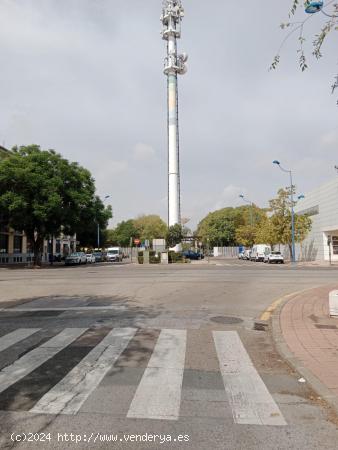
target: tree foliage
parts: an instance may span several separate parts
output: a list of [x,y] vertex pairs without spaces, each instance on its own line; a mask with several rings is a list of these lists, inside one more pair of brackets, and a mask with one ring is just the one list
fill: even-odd
[[76,233],[85,234],[88,227],[99,222],[103,227],[111,216],[111,209],[103,207],[102,203],[95,193],[95,184],[90,172],[76,163],[71,163],[53,150],[41,150],[38,145],[25,146],[14,148],[10,155],[0,162],[0,208],[12,228],[24,231],[33,249],[36,263],[39,263],[44,239],[52,235],[57,236],[62,232],[67,235]]
[[168,248],[172,248],[176,246],[176,245],[180,244],[184,236],[182,225],[178,224],[169,227],[166,238]]
[[[308,68],[307,59],[304,49],[304,44],[306,40],[304,32],[306,24],[311,20],[315,20],[319,14],[324,14],[327,18],[327,19],[323,26],[319,29],[318,33],[314,36],[313,41],[312,53],[315,58],[318,59],[322,57],[322,47],[326,39],[332,31],[338,31],[338,4],[336,3],[330,2],[330,9],[324,8],[320,13],[314,14],[306,14],[302,10],[303,18],[299,21],[293,21],[293,20],[285,22],[280,25],[281,29],[286,30],[287,34],[283,40],[269,69],[276,69],[280,61],[280,56],[283,46],[291,37],[296,36],[298,41],[298,46],[297,50],[300,69],[303,71]],[[289,19],[294,17],[300,6],[306,7],[310,1],[307,0],[292,0],[291,8],[289,14]],[[338,75],[337,75],[332,86],[332,92],[338,87]]]
[[97,245],[97,240],[98,228],[99,226],[100,240],[100,245],[103,246],[105,245],[106,235],[106,229],[110,218],[112,218],[112,209],[109,204],[106,208],[102,200],[97,196],[95,196],[91,204],[83,212],[83,223],[77,229],[77,238],[80,243],[82,247],[90,247],[95,248]]
[[[291,188],[287,188],[278,190],[276,198],[270,200],[270,213],[271,215],[256,236],[256,239],[273,245],[278,243],[288,245],[291,250],[292,234],[292,222],[291,209],[292,203],[291,198]],[[312,221],[307,215],[301,216],[295,214],[295,242],[301,242],[304,240],[311,229]],[[295,186],[291,187],[295,195]],[[292,205],[295,206],[296,202]]]
[[236,229],[236,242],[247,247],[251,247],[255,244],[257,230],[257,226],[251,225],[243,225]]
[[[210,213],[199,223],[196,235],[201,238],[205,245],[208,241],[211,246],[226,246],[243,245],[247,247],[251,247],[255,244],[262,244],[264,243],[272,245],[281,244],[291,245],[291,191],[289,188],[279,190],[276,198],[269,201],[269,209],[261,209],[256,206],[250,207],[226,208]],[[295,241],[300,242],[304,240],[311,228],[311,219],[307,216],[299,216],[295,215]],[[293,187],[293,194],[295,194],[295,187]]]
[[208,241],[210,246],[232,246],[244,243],[238,239],[250,240],[250,235],[249,228],[259,223],[265,215],[265,211],[255,206],[242,206],[237,208],[229,207],[209,213],[199,224],[196,232],[196,236],[200,237],[205,245]]
[[139,231],[136,229],[133,218],[129,220],[120,222],[115,229],[111,230],[107,230],[107,234],[106,238],[107,242],[111,245],[117,245],[122,247],[126,247],[130,246],[131,239],[135,238],[139,238]]
[[138,217],[134,221],[134,225],[137,233],[141,240],[148,240],[165,238],[167,234],[167,226],[165,222],[157,215],[143,215]]

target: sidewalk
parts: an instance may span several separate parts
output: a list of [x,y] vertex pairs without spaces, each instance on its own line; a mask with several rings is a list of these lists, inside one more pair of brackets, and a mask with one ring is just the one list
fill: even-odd
[[276,312],[273,318],[273,333],[278,348],[295,369],[302,375],[323,398],[327,400],[337,409],[338,405],[338,318],[329,318],[329,312],[328,299],[330,290],[338,289],[338,285],[334,286],[317,288],[295,295]]

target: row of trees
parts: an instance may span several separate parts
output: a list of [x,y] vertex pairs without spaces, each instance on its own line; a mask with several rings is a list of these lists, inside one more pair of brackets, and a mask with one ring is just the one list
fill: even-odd
[[166,237],[167,231],[167,225],[158,215],[143,215],[142,216],[119,223],[115,229],[109,230],[106,231],[106,243],[112,245],[118,245],[124,247],[129,247],[132,238],[137,238],[143,241],[162,238]]
[[190,233],[189,229],[178,224],[173,226],[168,229],[167,224],[157,215],[143,215],[133,219],[120,222],[115,229],[109,230],[106,231],[106,244],[113,245],[117,245],[123,247],[129,247],[133,239],[137,238],[143,241],[149,240],[151,244],[153,239],[161,239],[165,238],[168,246],[173,248],[176,244],[180,243],[184,236]]
[[24,231],[33,250],[36,264],[40,263],[44,239],[62,234],[69,235],[76,234],[82,245],[89,246],[95,242],[97,226],[104,230],[112,216],[112,210],[110,206],[106,207],[96,194],[95,182],[89,171],[74,162],[70,162],[59,154],[52,150],[43,150],[37,145],[14,147],[0,162],[0,200],[1,222],[15,229]]
[[[242,245],[250,247],[255,243],[266,243],[271,245],[280,244],[290,245],[292,240],[291,235],[291,196],[290,188],[279,190],[276,198],[270,200],[268,209],[261,209],[254,205],[250,206],[243,206],[236,208],[225,208],[208,214],[199,224],[196,233],[206,245],[215,246],[231,246]],[[295,215],[295,238],[296,242],[302,242],[306,237],[311,228],[311,219],[305,215]]]

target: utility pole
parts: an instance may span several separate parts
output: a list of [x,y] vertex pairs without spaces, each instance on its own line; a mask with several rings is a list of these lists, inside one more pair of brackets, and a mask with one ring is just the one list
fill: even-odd
[[[97,224],[97,246],[99,252],[100,246],[100,226],[98,221]],[[103,200],[102,203],[104,204],[105,201],[109,198],[110,198],[110,195],[106,195]]]
[[[186,54],[178,54],[177,49],[177,41],[181,36],[181,22],[184,15],[184,10],[180,0],[164,0],[161,19],[163,25],[162,38],[167,41],[167,53],[164,64],[164,73],[167,77],[168,118],[168,227],[172,226],[176,224],[181,224],[180,185],[179,146],[178,102],[178,74],[182,75],[186,73],[187,69],[185,64],[188,58]],[[175,251],[177,252],[181,250],[181,245],[175,245]]]

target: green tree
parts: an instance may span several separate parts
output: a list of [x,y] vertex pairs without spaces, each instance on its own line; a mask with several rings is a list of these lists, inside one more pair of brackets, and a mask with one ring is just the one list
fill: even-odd
[[[239,244],[245,245],[242,239],[249,240],[251,243],[252,237],[248,235],[249,229],[253,230],[266,215],[265,211],[254,205],[252,206],[243,206],[235,208],[229,207],[209,213],[199,224],[195,234],[202,239],[205,246],[209,240],[209,246],[233,246]],[[237,234],[238,229],[240,234],[238,236]],[[236,237],[241,238],[239,241]]]
[[102,200],[98,196],[94,196],[91,203],[87,205],[87,209],[82,212],[83,222],[77,229],[77,239],[79,240],[82,247],[91,247],[93,248],[97,246],[98,228],[99,226],[100,240],[100,246],[104,246],[106,239],[106,229],[110,218],[112,218],[112,209],[109,204],[106,208]]
[[[284,189],[280,189],[275,199],[270,200],[270,209],[272,214],[270,219],[273,230],[273,235],[276,242],[277,243],[288,245],[291,253],[292,232],[292,228],[291,224],[292,220],[291,215],[291,208],[292,204],[291,199],[291,188]],[[299,216],[295,214],[295,241],[299,242],[303,241],[311,229],[312,222],[309,216]],[[292,190],[295,195],[295,188],[293,185]],[[296,202],[292,205],[295,206]]]
[[111,215],[111,209],[103,210],[99,200],[95,193],[95,184],[90,172],[76,163],[71,163],[53,150],[41,150],[38,145],[25,146],[27,147],[14,148],[10,155],[0,162],[0,208],[12,228],[24,231],[33,249],[35,264],[39,264],[41,260],[41,254],[44,239],[52,235],[83,233],[89,223],[107,220]]
[[134,220],[130,219],[130,220],[121,222],[117,225],[115,229],[111,230],[107,230],[107,240],[110,244],[114,245],[118,245],[122,247],[128,247],[130,244],[132,238],[139,238],[139,233],[134,224]]
[[167,231],[166,242],[167,240],[167,247],[172,248],[181,243],[182,240],[184,236],[183,234],[183,230],[182,225],[178,224],[169,227]]
[[255,234],[255,242],[256,244],[263,243],[269,244],[271,247],[279,243],[277,234],[272,219],[266,216],[265,220],[261,221],[261,223],[257,226]]
[[165,222],[157,215],[142,215],[134,220],[134,225],[138,235],[141,240],[147,240],[151,241],[153,239],[165,238],[167,234],[167,226]]
[[235,235],[237,227],[244,224],[243,218],[235,208],[229,207],[209,213],[199,224],[196,233],[205,245],[209,243],[210,246],[230,246],[235,245],[236,239]]
[[251,247],[254,245],[256,238],[257,226],[251,225],[252,224],[248,225],[243,225],[237,228],[235,233],[236,241],[237,243],[245,246],[246,247]]

